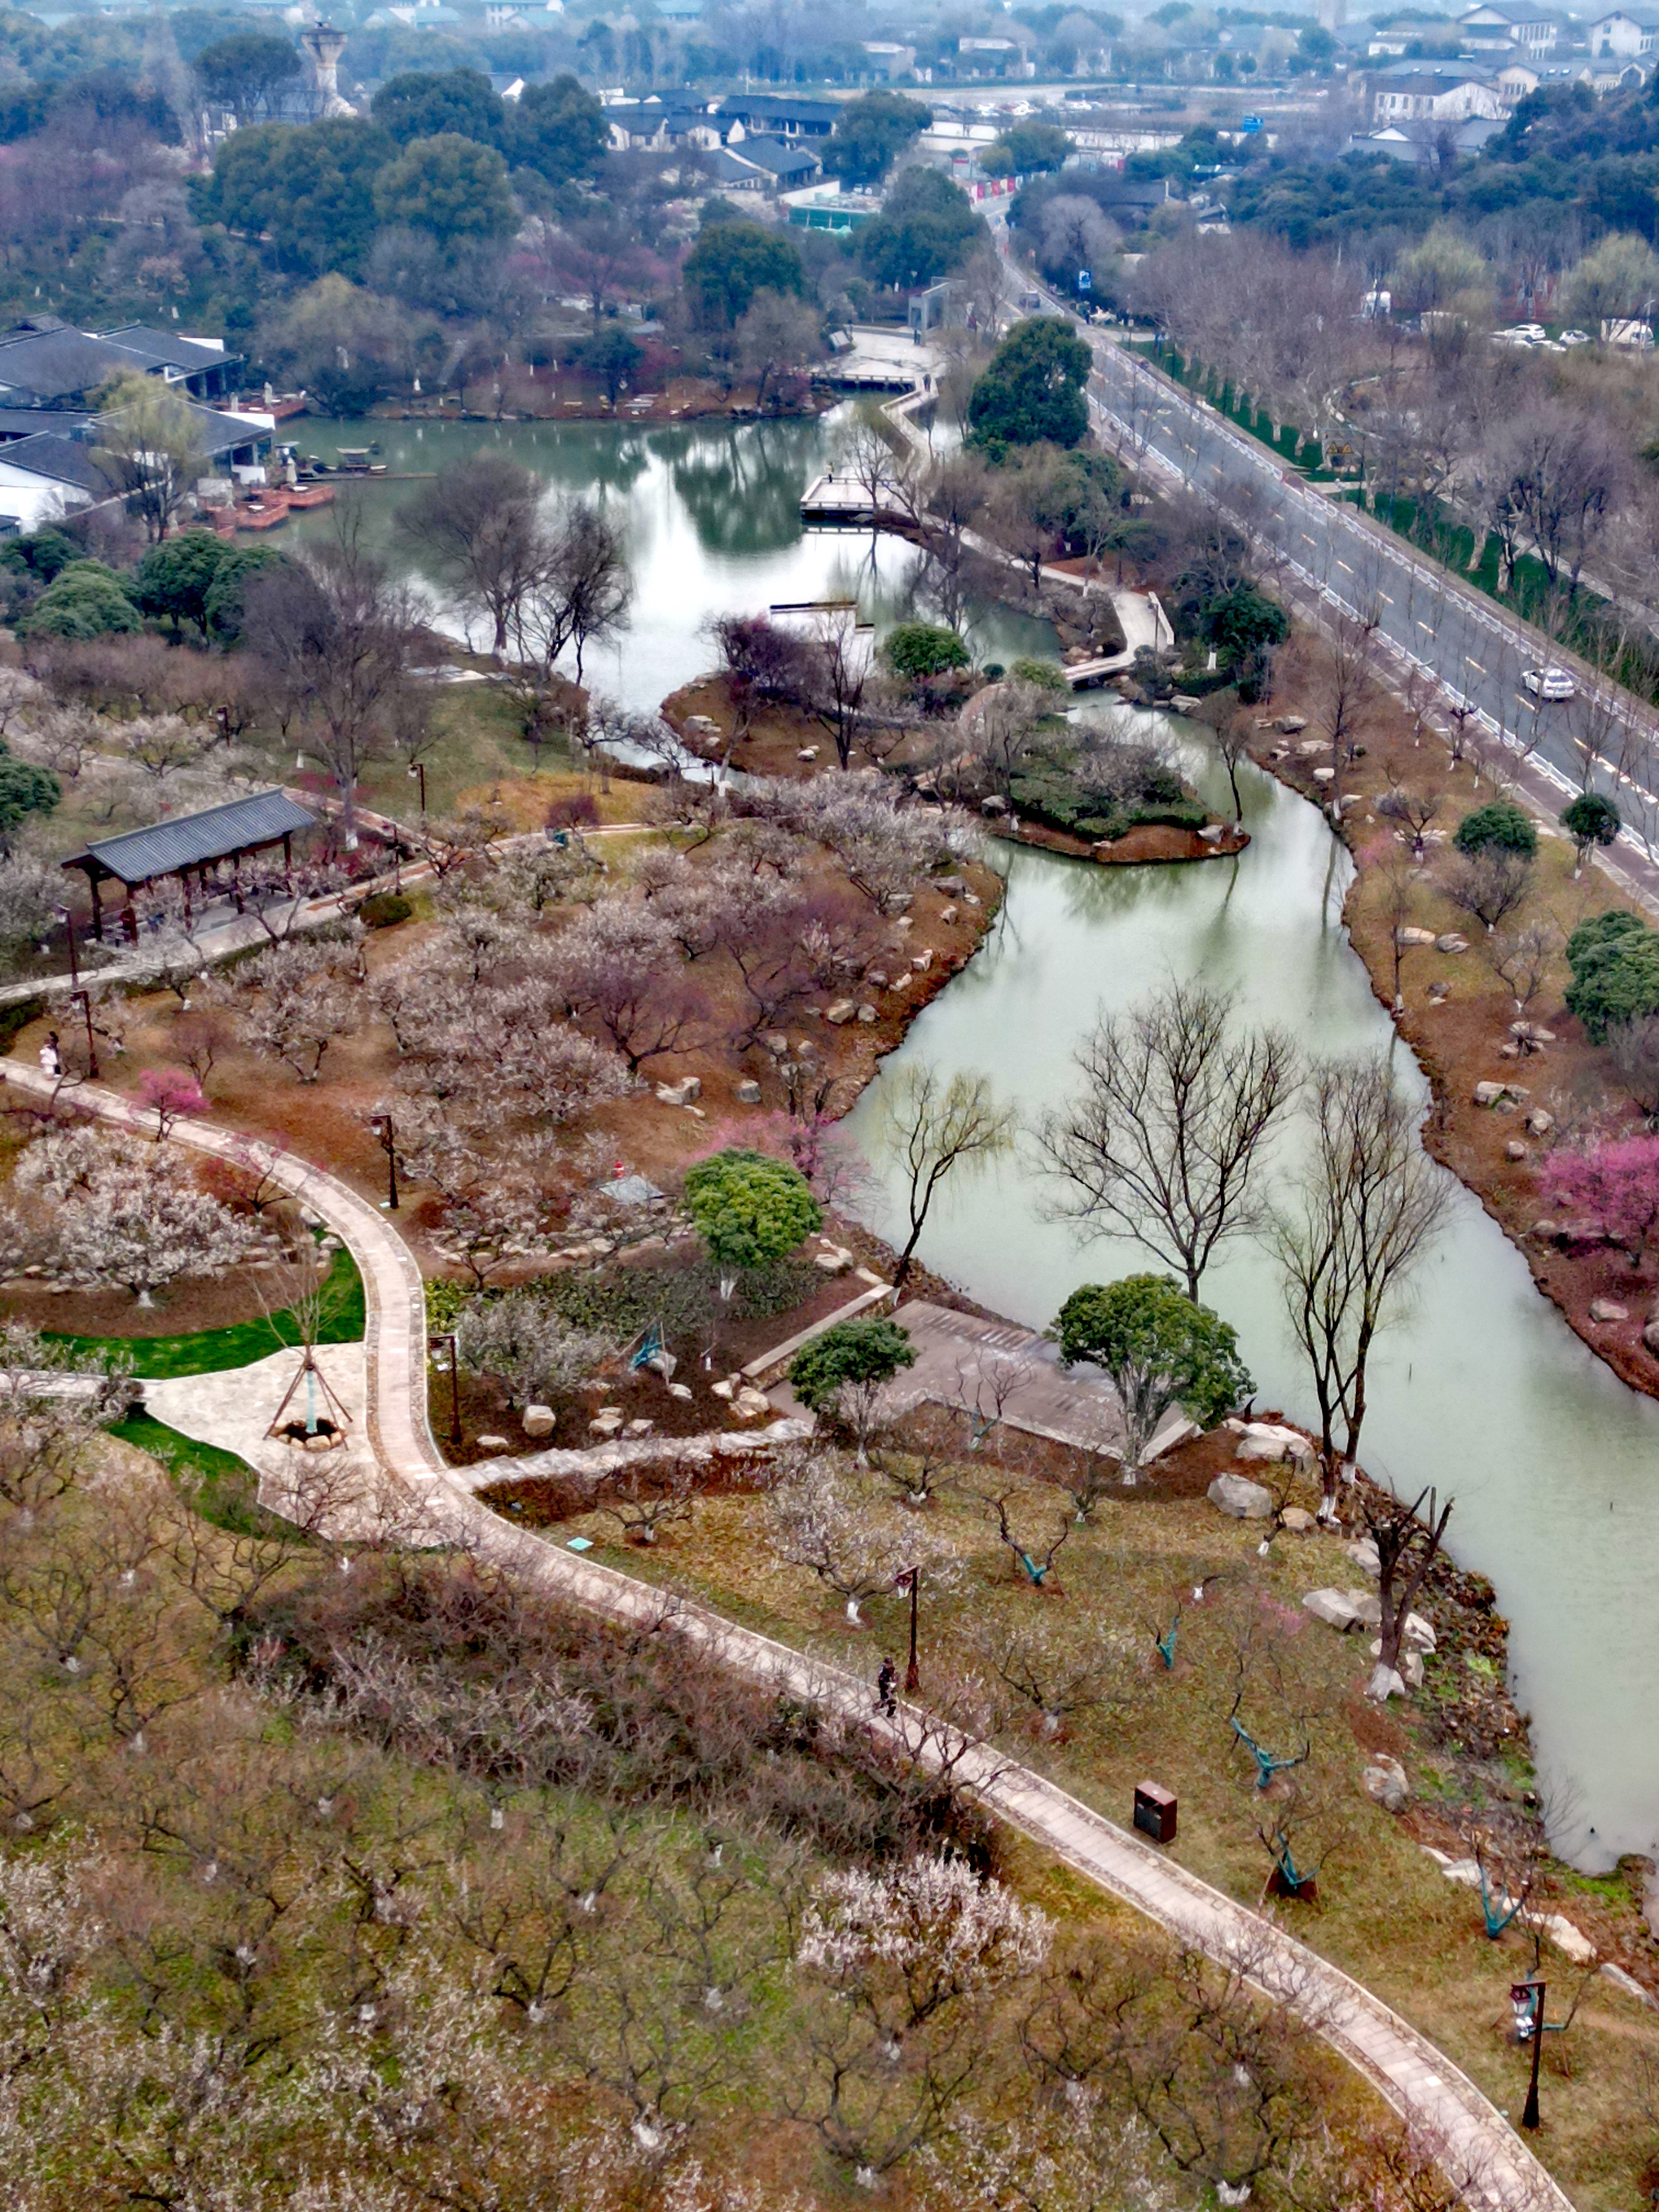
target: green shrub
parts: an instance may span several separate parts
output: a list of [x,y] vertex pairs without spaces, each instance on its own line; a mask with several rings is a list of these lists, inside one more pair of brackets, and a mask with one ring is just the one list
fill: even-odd
[[0,845],[3,845],[25,817],[33,812],[49,813],[58,805],[62,795],[58,777],[49,769],[12,757],[0,739]]
[[906,1330],[888,1318],[865,1317],[837,1323],[801,1348],[789,1364],[788,1380],[798,1398],[812,1411],[830,1411],[845,1389],[881,1384],[915,1364],[916,1356]]
[[1591,845],[1607,848],[1615,842],[1621,825],[1621,817],[1615,804],[1602,793],[1588,792],[1580,794],[1563,811],[1559,820],[1577,846],[1578,864],[1581,867]]
[[921,680],[969,665],[969,656],[959,635],[951,628],[919,622],[898,624],[883,642],[882,656],[895,674],[908,680]]
[[397,925],[409,920],[414,912],[413,902],[401,893],[383,891],[371,895],[362,902],[358,908],[359,916],[367,927],[376,929]]
[[696,1164],[685,1175],[684,1191],[688,1211],[714,1261],[724,1268],[746,1269],[781,1260],[822,1225],[823,1214],[805,1177],[794,1168],[774,1158],[742,1147],[731,1147]]
[[1035,658],[1020,658],[1013,663],[1008,673],[1013,679],[1027,683],[1058,695],[1065,693],[1067,688],[1062,671],[1055,662]]
[[1453,840],[1460,851],[1470,856],[1492,850],[1511,853],[1530,859],[1535,856],[1537,849],[1537,830],[1531,818],[1522,809],[1510,801],[1498,800],[1473,811],[1461,820]]
[[84,641],[107,635],[135,632],[142,629],[141,619],[119,577],[102,562],[79,559],[66,564],[17,626],[20,635],[52,636],[71,641]]
[[1574,972],[1591,953],[1627,937],[1639,937],[1648,933],[1648,926],[1638,915],[1625,909],[1611,909],[1589,918],[1571,933],[1565,949],[1566,957]]
[[1659,1012],[1659,938],[1633,916],[1621,917],[1636,927],[1601,934],[1585,943],[1586,925],[1575,933],[1568,949],[1573,979],[1565,994],[1565,1006],[1581,1022],[1591,1042],[1604,1043],[1610,1029]]

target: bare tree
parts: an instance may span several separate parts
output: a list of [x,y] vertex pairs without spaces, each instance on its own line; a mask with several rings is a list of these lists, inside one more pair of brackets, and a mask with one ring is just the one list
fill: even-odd
[[997,1107],[988,1079],[960,1070],[947,1079],[929,1062],[911,1062],[884,1090],[878,1139],[881,1149],[895,1161],[904,1181],[908,1230],[893,1277],[896,1291],[905,1283],[933,1202],[941,1186],[954,1174],[976,1175],[1012,1148],[1015,1127],[1013,1109]]
[[1441,885],[1452,902],[1492,933],[1524,903],[1531,887],[1533,863],[1527,854],[1489,847],[1474,854],[1454,853]]
[[848,769],[864,699],[873,667],[874,628],[860,621],[856,603],[825,608],[814,618],[809,698],[811,710],[833,740],[841,768]]
[[398,723],[419,709],[410,673],[420,623],[413,599],[369,550],[355,513],[337,523],[334,536],[258,574],[249,585],[243,636],[264,664],[307,743],[319,753],[337,785],[347,844],[355,839],[356,784],[365,766],[391,752]]
[[[1413,1276],[1433,1246],[1449,1212],[1449,1187],[1420,1149],[1415,1115],[1395,1090],[1388,1060],[1380,1056],[1322,1063],[1310,1078],[1306,1107],[1312,1150],[1291,1203],[1274,1214],[1272,1232],[1292,1332],[1310,1365],[1320,1413],[1324,1519],[1334,1520],[1342,1466],[1353,1479],[1365,1410],[1369,1361],[1377,1334],[1401,1316]],[[1340,1463],[1335,1436],[1338,1420],[1345,1425]]]
[[1553,918],[1547,916],[1487,939],[1482,948],[1489,965],[1510,992],[1518,1020],[1516,1032],[1523,1053],[1536,1049],[1528,1013],[1545,988],[1563,944],[1561,930]]
[[1045,1116],[1038,1137],[1047,1167],[1063,1186],[1055,1210],[1088,1235],[1123,1232],[1183,1277],[1188,1295],[1196,1300],[1204,1269],[1224,1241],[1252,1230],[1260,1218],[1252,1183],[1261,1157],[1295,1097],[1299,1081],[1297,1057],[1288,1035],[1273,1027],[1238,1034],[1230,994],[1173,982],[1127,1016],[1105,1016],[1076,1058],[1086,1087],[1073,1106]]
[[1377,1554],[1380,1614],[1380,1652],[1370,1693],[1377,1698],[1388,1694],[1388,1676],[1397,1674],[1406,1622],[1443,1540],[1455,1502],[1449,1499],[1439,1509],[1435,1491],[1425,1488],[1411,1504],[1368,1484],[1359,1492],[1360,1515]]

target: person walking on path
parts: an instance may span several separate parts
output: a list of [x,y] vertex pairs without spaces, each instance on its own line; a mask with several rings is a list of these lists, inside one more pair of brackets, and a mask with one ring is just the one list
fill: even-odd
[[884,1656],[878,1677],[876,1705],[878,1711],[889,1718],[895,1718],[896,1712],[896,1669],[890,1656]]

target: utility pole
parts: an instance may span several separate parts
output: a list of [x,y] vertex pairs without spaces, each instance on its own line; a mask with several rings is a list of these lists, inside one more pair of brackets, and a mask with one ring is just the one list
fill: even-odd
[[1510,1986],[1510,1997],[1514,2009],[1517,2038],[1532,2045],[1529,2084],[1520,2126],[1531,2132],[1540,2126],[1539,2096],[1540,2057],[1545,2026],[1546,1982],[1534,1978]]

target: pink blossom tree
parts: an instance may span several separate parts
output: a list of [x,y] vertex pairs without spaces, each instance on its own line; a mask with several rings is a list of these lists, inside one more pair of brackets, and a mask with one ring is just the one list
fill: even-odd
[[156,1142],[163,1140],[178,1118],[204,1113],[208,1103],[197,1077],[184,1068],[165,1066],[143,1070],[137,1091],[137,1103],[156,1114]]
[[1540,1187],[1547,1198],[1600,1222],[1606,1241],[1627,1253],[1632,1270],[1639,1270],[1659,1226],[1659,1136],[1646,1135],[1620,1139],[1579,1151],[1560,1151],[1543,1164]]

